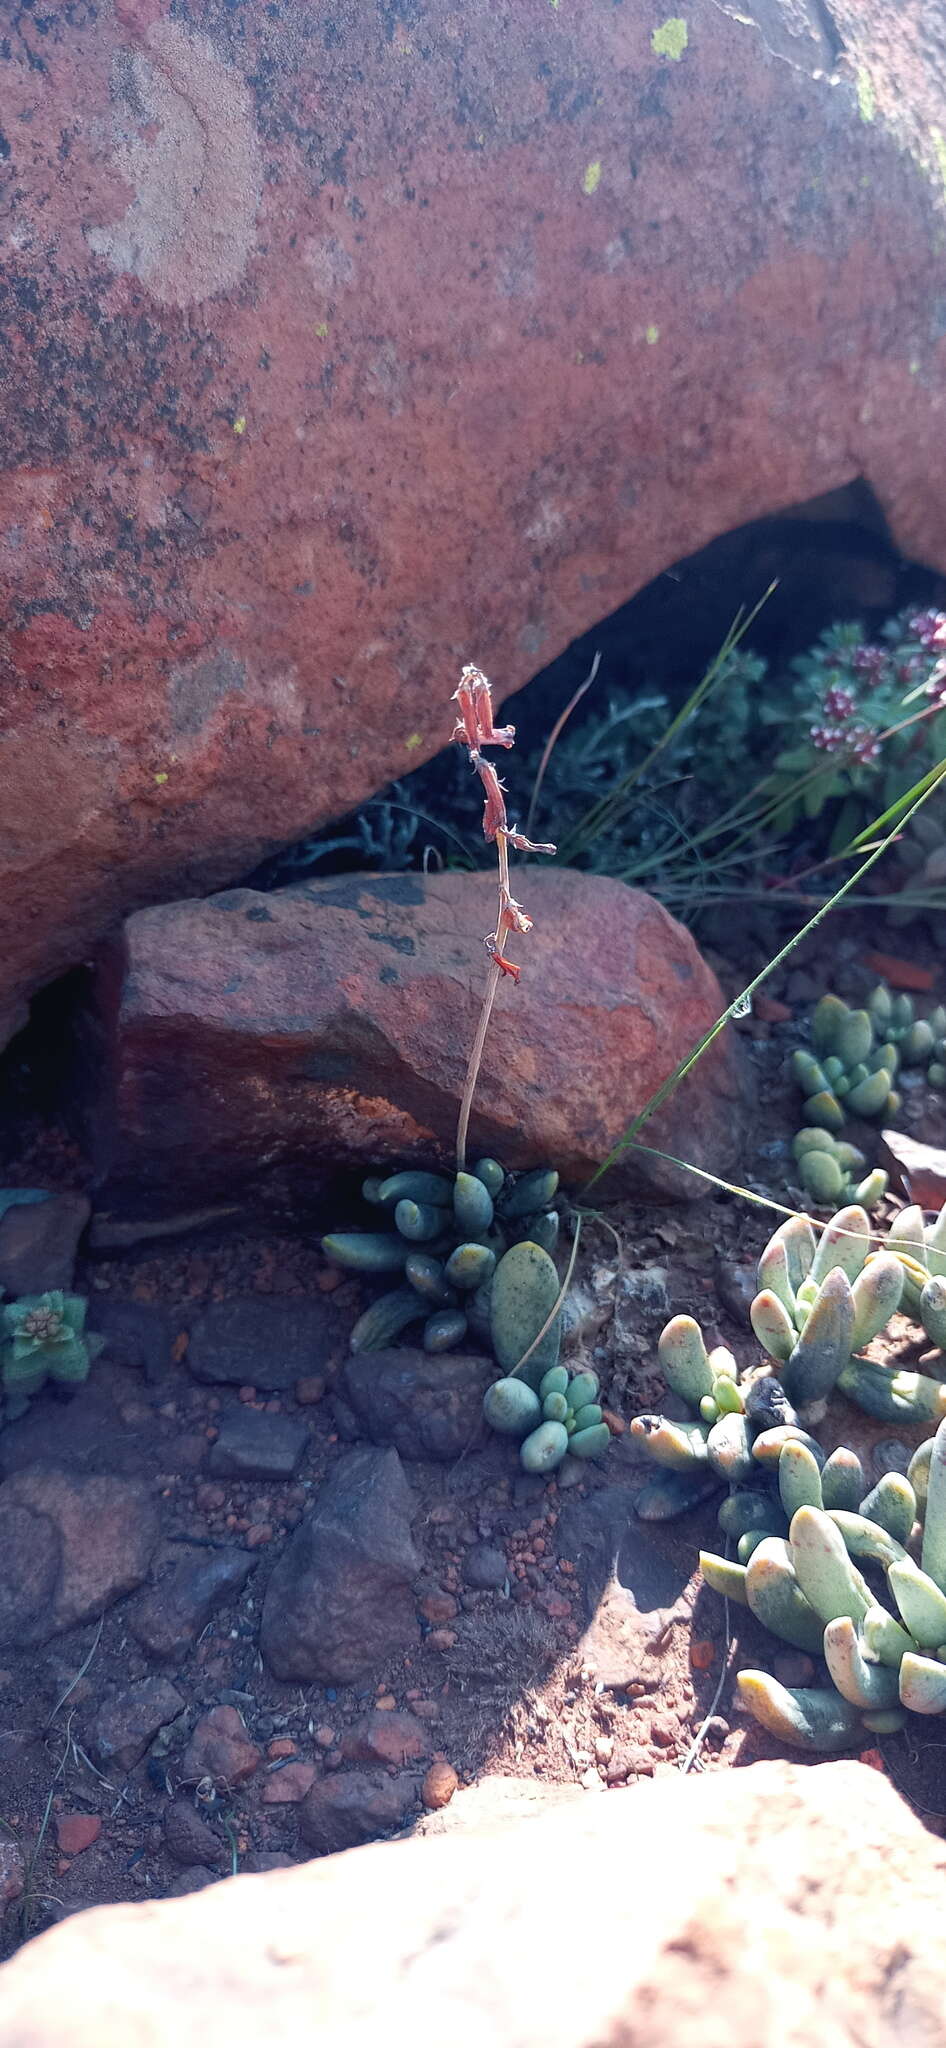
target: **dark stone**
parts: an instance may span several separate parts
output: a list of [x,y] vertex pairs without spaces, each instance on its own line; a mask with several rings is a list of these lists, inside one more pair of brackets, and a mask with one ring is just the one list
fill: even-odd
[[0,1218],[0,1292],[5,1292],[12,1298],[45,1292],[52,1289],[71,1290],[79,1241],[91,1215],[91,1205],[84,1196],[68,1192],[51,1196],[41,1203],[17,1204],[7,1208]]
[[492,1590],[500,1588],[504,1585],[508,1575],[507,1561],[503,1552],[497,1547],[486,1542],[481,1542],[474,1545],[467,1553],[463,1566],[463,1576],[468,1585],[477,1590]]
[[115,1764],[122,1770],[131,1770],[141,1759],[159,1730],[176,1719],[184,1711],[185,1701],[169,1681],[160,1677],[149,1677],[135,1682],[103,1704],[94,1717],[90,1735],[92,1754],[103,1767]]
[[745,1263],[722,1257],[717,1263],[715,1275],[715,1288],[720,1303],[740,1324],[745,1322],[752,1302],[759,1288],[755,1263]]
[[90,1306],[89,1327],[104,1335],[110,1361],[141,1371],[148,1382],[153,1383],[161,1379],[171,1364],[171,1347],[176,1325],[167,1309],[157,1304],[95,1296]]
[[482,1396],[497,1374],[495,1363],[480,1356],[456,1353],[434,1355],[409,1347],[356,1354],[346,1360],[343,1373],[344,1390],[359,1421],[375,1443],[392,1445],[404,1459],[430,1458],[450,1462],[479,1445],[487,1436],[482,1415]]
[[216,1476],[249,1478],[290,1479],[297,1470],[309,1437],[308,1425],[289,1417],[261,1412],[242,1405],[223,1419],[218,1437],[212,1446],[207,1463],[209,1472]]
[[196,1317],[191,1326],[187,1363],[195,1378],[206,1383],[249,1385],[271,1392],[285,1391],[323,1366],[329,1353],[338,1342],[342,1326],[340,1315],[326,1300],[267,1296],[214,1303]]
[[329,1685],[358,1682],[369,1677],[392,1655],[419,1641],[419,1627],[411,1587],[422,1566],[409,1527],[414,1505],[397,1452],[363,1448],[344,1455],[273,1571],[265,1596],[260,1635],[261,1652],[270,1669],[278,1678],[310,1680]]
[[257,1556],[237,1546],[226,1546],[212,1550],[194,1547],[183,1550],[167,1572],[134,1604],[127,1617],[129,1629],[139,1643],[155,1658],[171,1660],[184,1656],[196,1640],[218,1606],[240,1592],[259,1561]]
[[211,1867],[222,1865],[227,1854],[227,1846],[188,1799],[181,1797],[174,1800],[165,1813],[163,1828],[164,1841],[168,1854],[177,1862],[188,1867],[198,1863]]
[[300,1807],[300,1833],[307,1846],[321,1856],[370,1842],[401,1827],[419,1800],[418,1779],[405,1774],[391,1775],[383,1771],[357,1770],[335,1773],[316,1782]]

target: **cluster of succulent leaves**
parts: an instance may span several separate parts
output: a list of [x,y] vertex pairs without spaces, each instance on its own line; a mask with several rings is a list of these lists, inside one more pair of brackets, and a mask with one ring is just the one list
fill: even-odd
[[849,1118],[892,1120],[902,1103],[894,1083],[901,1068],[925,1066],[931,1086],[946,1086],[946,1009],[939,1005],[928,1019],[918,1017],[912,998],[906,994],[894,995],[883,982],[874,989],[865,1008],[851,1008],[834,994],[824,994],[814,1010],[811,1026],[812,1050],[797,1048],[792,1059],[793,1076],[803,1096],[803,1125],[791,1143],[800,1185],[821,1205],[853,1201],[872,1211],[887,1191],[887,1176],[881,1169],[868,1170],[867,1158],[857,1146],[839,1136]]
[[545,1474],[557,1469],[568,1454],[580,1459],[599,1456],[609,1447],[610,1431],[597,1398],[599,1388],[597,1376],[587,1368],[570,1373],[567,1367],[558,1364],[545,1371],[536,1390],[525,1379],[509,1375],[493,1383],[484,1396],[483,1417],[494,1431],[520,1439],[520,1461],[527,1472]]
[[[736,1682],[743,1704],[770,1733],[794,1748],[824,1752],[848,1749],[863,1732],[891,1732],[903,1725],[903,1709],[926,1715],[946,1712],[946,1420],[935,1433],[915,1451],[907,1472],[887,1471],[870,1490],[857,1454],[841,1446],[830,1457],[801,1431],[786,1431],[763,1490],[732,1490],[718,1513],[721,1528],[730,1537],[752,1521],[751,1536],[739,1536],[739,1561],[701,1552],[703,1579],[713,1590],[744,1605],[778,1640],[824,1660],[830,1684],[790,1689],[762,1670],[743,1670]],[[919,1565],[907,1550],[917,1523],[921,1528]]]
[[86,1380],[93,1359],[103,1347],[102,1337],[84,1332],[88,1302],[81,1296],[52,1291],[11,1301],[0,1308],[0,1374],[6,1419],[13,1420],[24,1413],[34,1395],[49,1381],[61,1387],[73,1388]]
[[503,1376],[487,1390],[483,1411],[492,1429],[520,1440],[520,1460],[529,1472],[551,1472],[569,1452],[582,1459],[605,1451],[611,1436],[597,1401],[598,1383],[593,1372],[570,1372],[558,1363],[561,1342],[560,1281],[552,1255],[558,1236],[557,1173],[545,1167],[510,1177],[497,1161],[488,1158],[452,1176],[412,1169],[364,1181],[363,1196],[393,1227],[332,1233],[321,1241],[331,1262],[355,1274],[399,1273],[401,1283],[375,1300],[356,1322],[349,1341],[352,1352],[382,1351],[411,1326],[423,1322],[422,1343],[428,1352],[445,1352],[461,1344],[469,1333],[488,1342]]
[[[354,1353],[386,1349],[409,1327],[423,1321],[422,1344],[429,1352],[444,1352],[460,1346],[470,1330],[480,1337],[492,1335],[496,1272],[509,1248],[527,1241],[536,1257],[512,1263],[533,1265],[539,1277],[533,1283],[545,1303],[538,1327],[559,1294],[558,1276],[551,1255],[558,1237],[559,1217],[553,1204],[559,1182],[556,1171],[542,1168],[513,1180],[495,1160],[483,1159],[470,1171],[448,1175],[414,1168],[364,1180],[362,1192],[366,1202],[383,1216],[384,1228],[335,1232],[322,1239],[323,1250],[333,1264],[359,1274],[399,1274],[400,1284],[374,1301],[355,1324],[349,1344]],[[502,1320],[503,1329],[515,1320],[511,1301]],[[500,1297],[509,1292],[509,1267],[500,1283]],[[543,1367],[558,1360],[545,1356]]]
[[[808,1217],[794,1216],[780,1225],[761,1254],[750,1321],[771,1368],[741,1379],[729,1351],[708,1351],[699,1324],[690,1317],[675,1316],[661,1334],[657,1354],[668,1385],[691,1415],[685,1422],[655,1414],[635,1417],[630,1429],[658,1469],[637,1500],[642,1519],[667,1519],[728,1487],[717,1517],[737,1556],[701,1555],[704,1579],[713,1589],[746,1605],[779,1639],[825,1659],[832,1685],[792,1690],[759,1670],[739,1674],[742,1701],[766,1728],[795,1747],[825,1751],[848,1748],[864,1726],[877,1731],[898,1727],[903,1707],[928,1714],[946,1711],[946,1383],[868,1359],[863,1352],[901,1306],[920,1320],[933,1344],[946,1351],[946,1210],[928,1225],[919,1206],[901,1211],[878,1250],[863,1207],[842,1209],[817,1235]],[[828,1456],[808,1430],[823,1418],[828,1397],[836,1388],[874,1419],[910,1427],[936,1422],[938,1434],[918,1449],[906,1474],[888,1471],[870,1490],[856,1454],[842,1446]],[[863,1574],[884,1571],[899,1621]],[[920,1568],[906,1552],[916,1519],[925,1520]]]

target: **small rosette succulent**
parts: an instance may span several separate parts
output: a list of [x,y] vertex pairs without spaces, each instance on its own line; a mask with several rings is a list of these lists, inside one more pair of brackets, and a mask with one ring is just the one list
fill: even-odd
[[4,1305],[0,1317],[5,1339],[0,1346],[0,1376],[9,1420],[23,1413],[31,1399],[48,1380],[61,1386],[73,1388],[84,1381],[103,1342],[100,1337],[84,1335],[88,1301],[83,1297],[53,1291],[40,1295],[25,1297]]
[[565,1366],[554,1366],[545,1372],[536,1390],[523,1379],[509,1376],[494,1383],[485,1393],[483,1407],[486,1422],[496,1431],[520,1439],[520,1461],[527,1472],[545,1474],[556,1470],[568,1453],[581,1460],[602,1455],[610,1443],[610,1431],[597,1398],[599,1386],[596,1374],[584,1369],[571,1375]]
[[[552,1256],[560,1222],[554,1205],[559,1175],[546,1167],[511,1178],[497,1162],[486,1157],[471,1170],[450,1175],[413,1168],[364,1180],[362,1193],[373,1209],[382,1211],[384,1227],[332,1233],[322,1239],[322,1248],[331,1263],[354,1274],[398,1276],[399,1284],[373,1301],[354,1325],[349,1342],[353,1353],[386,1349],[413,1324],[423,1323],[423,1348],[435,1353],[457,1348],[469,1333],[492,1339],[500,1364],[513,1365],[536,1333],[560,1289]],[[537,1349],[534,1371],[539,1375],[558,1359],[559,1326],[557,1322]],[[497,1339],[493,1284],[504,1302]],[[528,1325],[529,1333],[515,1357],[507,1357]],[[537,1303],[545,1304],[535,1321]]]

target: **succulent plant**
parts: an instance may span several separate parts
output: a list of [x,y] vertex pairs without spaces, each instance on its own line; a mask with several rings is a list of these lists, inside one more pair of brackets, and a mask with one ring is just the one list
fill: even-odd
[[[802,1480],[809,1496],[792,1512],[786,1539],[775,1534],[760,1540],[745,1564],[704,1552],[701,1556],[702,1576],[712,1589],[747,1606],[775,1637],[823,1658],[831,1686],[793,1691],[759,1670],[740,1674],[737,1684],[744,1705],[773,1735],[799,1749],[828,1752],[853,1746],[864,1729],[891,1731],[902,1724],[903,1710],[935,1715],[946,1711],[946,1421],[941,1421],[934,1437],[917,1451],[909,1469],[925,1482],[914,1487],[908,1474],[886,1472],[855,1509],[832,1506],[827,1463],[819,1474],[801,1461],[797,1445],[787,1441],[780,1454],[778,1477],[782,1499],[794,1497]],[[865,1573],[886,1579],[887,1607]],[[835,1472],[858,1467],[854,1454],[844,1451]],[[920,1564],[907,1550],[920,1523]],[[732,1495],[727,1522],[733,1520]]]
[[84,1333],[88,1303],[84,1297],[53,1291],[7,1303],[0,1312],[0,1322],[6,1337],[0,1345],[0,1373],[7,1419],[13,1420],[24,1412],[32,1398],[48,1380],[62,1387],[76,1387],[87,1378],[93,1358],[101,1351],[104,1341],[100,1336]]
[[[609,1446],[610,1431],[596,1398],[599,1390],[597,1376],[586,1369],[572,1374],[564,1366],[554,1366],[544,1374],[534,1397],[539,1405],[540,1419],[520,1443],[520,1461],[526,1471],[545,1473],[556,1469],[567,1454],[583,1459],[601,1455]],[[483,1403],[487,1419],[491,1420],[491,1396],[495,1397],[496,1389],[489,1389]]]
[[852,1009],[834,994],[825,994],[816,1006],[811,1022],[812,1052],[798,1048],[792,1058],[792,1073],[803,1096],[805,1125],[838,1134],[851,1114],[861,1118],[885,1116],[889,1119],[900,1103],[892,1085],[899,1061],[895,1046],[877,1039],[873,1018],[867,1009]]
[[839,1211],[824,1228],[818,1240],[808,1219],[794,1217],[781,1224],[762,1252],[758,1266],[759,1292],[751,1305],[750,1318],[756,1337],[778,1366],[779,1378],[788,1398],[806,1420],[819,1420],[831,1391],[855,1355],[884,1327],[898,1306],[904,1284],[899,1259],[891,1252],[870,1259],[870,1223],[864,1208],[853,1205]]
[[[366,1178],[361,1191],[372,1210],[384,1212],[390,1227],[335,1232],[321,1240],[330,1262],[351,1273],[399,1275],[399,1284],[373,1301],[355,1323],[349,1343],[354,1353],[386,1348],[413,1324],[423,1323],[421,1340],[427,1351],[440,1352],[460,1346],[471,1327],[479,1337],[490,1336],[492,1284],[500,1265],[505,1269],[500,1293],[508,1308],[499,1317],[497,1358],[506,1368],[516,1363],[559,1292],[558,1276],[550,1255],[556,1239],[559,1215],[552,1206],[559,1181],[555,1171],[544,1168],[510,1179],[497,1161],[486,1157],[472,1170],[448,1175],[414,1168]],[[536,1377],[557,1360],[557,1325],[536,1354]],[[537,1322],[529,1323],[530,1306],[541,1298],[546,1303]],[[530,1337],[516,1350],[524,1325],[529,1324]],[[505,1266],[509,1247],[518,1255],[511,1269]]]
[[814,1126],[800,1129],[791,1144],[800,1184],[819,1206],[832,1207],[838,1202],[857,1203],[868,1211],[874,1210],[884,1198],[888,1187],[888,1175],[884,1170],[876,1168],[869,1170],[866,1156],[857,1146],[837,1139],[829,1130]]

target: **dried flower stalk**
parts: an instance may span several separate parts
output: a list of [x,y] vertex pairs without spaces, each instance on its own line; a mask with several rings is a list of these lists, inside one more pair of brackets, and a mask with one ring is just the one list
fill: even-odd
[[505,975],[519,983],[521,969],[506,953],[507,941],[513,933],[526,934],[532,927],[532,920],[510,893],[509,850],[554,855],[555,845],[533,842],[507,821],[505,790],[492,762],[485,758],[481,750],[485,746],[513,747],[515,738],[514,726],[494,726],[490,686],[484,674],[473,665],[464,666],[454,699],[460,711],[452,738],[467,747],[471,764],[484,788],[483,834],[488,843],[495,843],[497,849],[499,898],[496,928],[484,939],[490,964],[482,1009],[469,1060],[459,1116],[456,1146],[458,1171],[465,1171],[467,1137],[472,1101],[498,985]]

